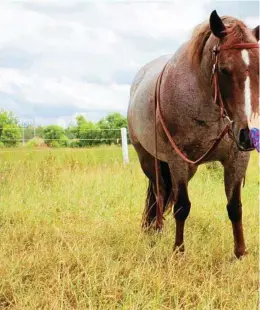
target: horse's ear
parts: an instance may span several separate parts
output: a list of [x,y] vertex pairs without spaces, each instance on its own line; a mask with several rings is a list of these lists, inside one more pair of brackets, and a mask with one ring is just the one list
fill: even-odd
[[259,25],[255,27],[252,31],[254,36],[256,37],[257,41],[259,41]]
[[223,38],[226,34],[226,28],[220,17],[218,15],[215,9],[211,14],[210,17],[210,27],[213,34],[218,38]]

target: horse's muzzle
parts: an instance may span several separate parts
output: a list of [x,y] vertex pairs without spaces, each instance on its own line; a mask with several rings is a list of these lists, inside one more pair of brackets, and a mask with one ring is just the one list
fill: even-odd
[[250,151],[254,150],[254,147],[251,141],[250,136],[250,131],[247,125],[245,128],[239,128],[238,123],[234,122],[232,124],[232,130],[234,139],[236,142],[237,146],[240,151]]

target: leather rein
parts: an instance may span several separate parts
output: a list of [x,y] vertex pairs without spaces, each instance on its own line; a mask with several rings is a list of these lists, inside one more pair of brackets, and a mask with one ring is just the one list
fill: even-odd
[[229,122],[214,140],[215,140],[206,152],[200,157],[196,160],[190,160],[180,149],[175,142],[168,129],[166,125],[161,111],[160,94],[162,78],[166,68],[170,60],[166,63],[157,79],[155,89],[155,108],[154,112],[155,120],[154,118],[155,129],[155,161],[156,183],[157,200],[156,207],[156,223],[155,225],[158,230],[162,228],[163,213],[162,202],[160,195],[159,186],[159,165],[158,160],[157,137],[157,113],[158,115],[158,119],[162,126],[163,130],[175,152],[187,163],[197,165],[201,163],[218,145],[224,137],[231,129],[231,125],[233,121],[231,121],[225,109],[222,97],[219,86],[218,67],[218,56],[220,51],[231,49],[247,49],[258,48],[260,47],[258,43],[242,43],[230,45],[224,44],[220,46],[219,42],[213,47],[212,54],[212,58],[214,61],[213,65],[212,70],[211,82],[213,82],[214,92],[214,104],[217,104],[219,101],[220,110],[220,114],[221,118],[225,119],[226,118]]

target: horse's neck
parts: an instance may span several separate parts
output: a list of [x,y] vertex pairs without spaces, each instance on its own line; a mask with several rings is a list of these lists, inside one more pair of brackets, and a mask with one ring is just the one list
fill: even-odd
[[[178,114],[178,111],[184,111],[186,108],[185,117],[190,118],[196,116],[199,118],[208,119],[218,119],[219,113],[219,107],[213,102],[213,89],[211,83],[211,72],[210,63],[203,62],[200,67],[195,69],[189,61],[188,52],[188,46],[187,45],[179,49],[172,59],[167,77],[168,81],[165,84],[165,105],[164,110],[171,118],[171,114]],[[172,110],[172,105],[175,105],[175,111]]]

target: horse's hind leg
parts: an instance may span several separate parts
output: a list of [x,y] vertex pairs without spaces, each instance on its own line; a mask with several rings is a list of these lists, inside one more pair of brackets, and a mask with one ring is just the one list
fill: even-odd
[[227,205],[227,209],[229,218],[232,223],[233,234],[234,238],[234,253],[238,259],[246,253],[242,222],[242,214],[241,191],[241,187],[243,179],[244,179],[249,158],[248,154],[246,154],[239,152],[241,154],[237,155],[241,158],[234,158],[227,163],[223,163],[224,169],[225,190],[228,202]]
[[[139,144],[135,144],[134,146],[137,152],[139,159],[141,167],[143,171],[149,180],[146,199],[145,204],[142,221],[142,228],[146,229],[152,226],[156,217],[156,182],[155,165],[155,161],[154,157],[150,154]],[[161,200],[163,207],[163,211],[164,211],[169,201],[171,194],[172,189],[171,184],[171,179],[167,163],[161,162],[159,160],[159,185],[160,197],[157,198]]]

